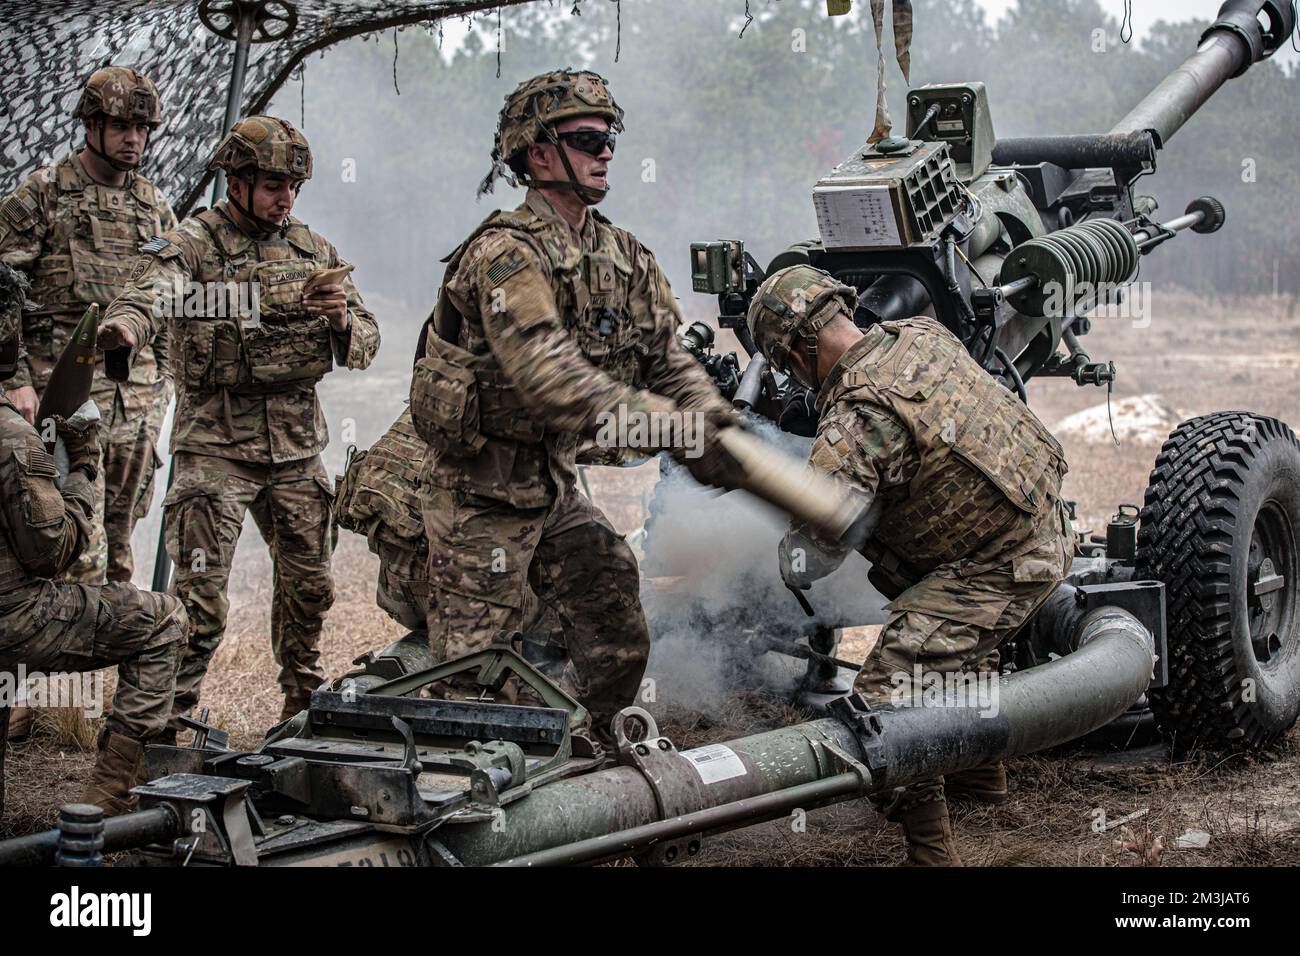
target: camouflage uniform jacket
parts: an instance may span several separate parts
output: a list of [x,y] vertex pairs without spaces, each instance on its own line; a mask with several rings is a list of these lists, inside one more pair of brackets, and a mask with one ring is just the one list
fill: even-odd
[[[434,486],[469,491],[525,508],[549,506],[557,489],[573,486],[577,445],[596,431],[601,414],[625,402],[636,408],[639,388],[647,388],[691,410],[729,409],[697,361],[675,339],[681,319],[670,288],[651,251],[589,206],[582,230],[576,232],[537,189],[529,189],[525,202],[512,213],[494,213],[452,254],[423,357],[417,363],[412,385],[412,415],[419,433],[463,431],[461,443],[432,444],[423,479]],[[438,336],[452,311],[460,314],[460,329],[454,345]]]
[[[142,243],[177,226],[171,207],[146,178],[132,174],[121,188],[94,182],[76,154],[68,154],[56,163],[37,170],[0,204],[0,260],[28,273],[32,282],[30,297],[39,307],[23,315],[23,336],[28,355],[8,384],[10,388],[32,385],[40,391],[87,306],[98,303],[104,309],[124,288]],[[116,383],[105,376],[102,365],[96,368],[92,395],[107,419],[119,395],[125,419],[139,419],[152,407],[159,380],[167,375],[166,330],[160,330],[157,338],[140,350],[126,383]]]
[[[311,458],[328,444],[327,428],[314,386],[336,363],[361,370],[370,364],[379,346],[379,331],[373,315],[366,309],[350,277],[343,280],[352,328],[342,335],[332,332],[325,317],[308,315],[300,306],[304,282],[315,269],[339,267],[341,261],[333,245],[296,219],[271,238],[255,239],[235,225],[225,202],[186,218],[177,229],[150,243],[133,268],[131,282],[109,308],[103,320],[124,319],[141,341],[162,321],[170,322],[178,402],[171,440],[171,452],[191,452],[251,463],[276,464]],[[252,301],[251,290],[257,290],[257,318],[241,317],[241,307]]]
[[[48,453],[36,430],[20,415],[6,397],[0,396],[0,513],[0,649],[8,649],[33,635],[32,619],[46,622],[58,616],[55,591],[48,579],[57,577],[74,562],[89,540],[93,510],[93,483],[83,470],[72,472],[60,489],[53,457]],[[44,607],[35,607],[35,616],[15,612],[20,605],[28,611],[33,600],[46,602]],[[97,603],[89,602],[92,615]]]
[[864,552],[872,562],[900,563],[904,578],[915,578],[943,565],[953,565],[960,574],[976,574],[1005,564],[1034,544],[1041,524],[1059,519],[1059,485],[1067,469],[1060,445],[1025,405],[987,374],[948,330],[932,319],[917,318],[874,326],[837,361],[818,394],[819,425],[810,464],[878,497],[882,511]]

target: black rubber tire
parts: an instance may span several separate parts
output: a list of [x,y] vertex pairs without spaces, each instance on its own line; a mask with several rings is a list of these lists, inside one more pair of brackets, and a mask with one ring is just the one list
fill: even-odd
[[1150,692],[1151,707],[1162,730],[1178,752],[1200,745],[1242,750],[1270,744],[1293,726],[1300,711],[1300,636],[1297,632],[1297,533],[1300,529],[1300,444],[1286,423],[1247,412],[1225,411],[1187,420],[1168,437],[1154,464],[1140,517],[1136,576],[1165,583],[1170,677],[1168,686]]

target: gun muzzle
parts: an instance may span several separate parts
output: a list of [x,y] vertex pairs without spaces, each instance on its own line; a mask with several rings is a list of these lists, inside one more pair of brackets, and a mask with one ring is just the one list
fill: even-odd
[[96,360],[97,327],[100,307],[94,303],[86,311],[58,360],[43,391],[36,415],[37,428],[52,415],[68,418],[90,399]]
[[870,500],[842,483],[813,469],[737,427],[726,427],[718,432],[717,439],[743,472],[739,487],[788,514],[797,521],[812,525],[827,539],[839,541],[861,524],[869,508]]

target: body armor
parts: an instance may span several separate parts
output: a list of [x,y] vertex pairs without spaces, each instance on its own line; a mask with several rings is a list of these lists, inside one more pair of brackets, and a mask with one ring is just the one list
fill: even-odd
[[[27,499],[24,512],[32,525],[45,525],[62,518],[62,511],[55,513],[49,501],[29,494],[28,482],[41,482],[57,479],[58,472],[52,455],[48,454],[32,431],[32,441],[12,441],[12,455],[18,476],[18,487],[5,489],[6,494],[20,495]],[[13,543],[13,535],[23,533],[21,528],[10,528],[0,514],[0,594],[5,594],[26,584],[35,578],[20,562]],[[0,395],[0,431],[8,435],[22,435],[32,429],[5,396]]]
[[[632,385],[646,349],[627,310],[632,265],[615,229],[594,210],[587,211],[598,234],[594,250],[584,251],[563,234],[557,224],[538,217],[525,207],[510,213],[493,213],[448,259],[447,277],[455,276],[468,245],[487,231],[504,230],[526,241],[550,267],[557,310],[571,337],[591,363],[625,384]],[[543,440],[545,430],[532,416],[502,372],[485,339],[480,321],[465,322],[443,285],[432,321],[435,334],[429,336],[430,354],[417,360],[412,398],[416,425],[422,437],[439,452],[467,457],[477,454],[489,437],[530,443]]]
[[1021,524],[1035,525],[1033,518],[1054,513],[1066,466],[1061,446],[1025,405],[990,377],[943,326],[931,319],[916,318],[874,326],[841,362],[825,386],[824,405],[867,401],[891,411],[912,434],[922,463],[903,499],[887,504],[873,535],[876,541],[903,557],[916,572],[925,573],[940,565],[961,560],[970,562],[970,570],[978,569],[981,549]]
[[373,550],[377,538],[394,537],[409,547],[424,547],[424,525],[418,493],[419,480],[427,447],[416,432],[411,420],[411,412],[406,408],[383,436],[368,449],[352,456],[339,485],[335,508],[336,521],[342,528],[370,537]]
[[[305,281],[316,269],[328,265],[329,250],[318,245],[306,225],[293,220],[280,236],[260,241],[246,238],[222,213],[207,209],[194,216],[208,232],[219,254],[216,260],[205,259],[191,280],[209,290],[224,282],[226,297],[214,314],[189,317],[176,325],[179,377],[186,388],[202,392],[223,389],[246,395],[266,394],[290,383],[316,383],[334,367],[328,318],[308,314],[300,304]],[[241,315],[239,285],[256,290],[257,316]],[[163,259],[182,254],[179,247],[172,243],[156,254]]]
[[[70,154],[55,166],[56,203],[50,213],[44,245],[50,251],[36,260],[30,271],[32,287],[29,296],[38,306],[24,313],[24,339],[38,376],[37,389],[44,387],[44,377],[55,363],[88,305],[98,303],[103,309],[126,287],[141,245],[164,230],[162,215],[164,204],[151,183],[136,175],[128,186],[114,187],[95,183],[80,171],[78,161]],[[161,378],[151,349],[145,347],[133,365],[129,381],[135,384],[154,384]],[[19,220],[9,219],[21,231],[36,225],[38,209],[18,209]],[[8,200],[21,206],[27,199],[20,193]]]

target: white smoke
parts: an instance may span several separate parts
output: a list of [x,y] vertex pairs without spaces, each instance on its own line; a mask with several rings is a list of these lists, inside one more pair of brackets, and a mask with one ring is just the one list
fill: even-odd
[[[695,484],[683,467],[667,465],[652,500],[644,540],[642,599],[653,638],[649,669],[658,703],[709,712],[731,692],[762,688],[778,693],[792,692],[805,670],[805,662],[778,653],[763,653],[746,640],[746,632],[755,629],[794,641],[818,623],[841,627],[882,622],[884,600],[867,581],[867,561],[852,552],[839,569],[804,592],[816,614],[809,618],[780,578],[777,547],[788,526],[788,516],[744,492],[718,493]],[[781,432],[769,422],[750,417],[757,435],[791,457],[806,460],[812,440]]]

